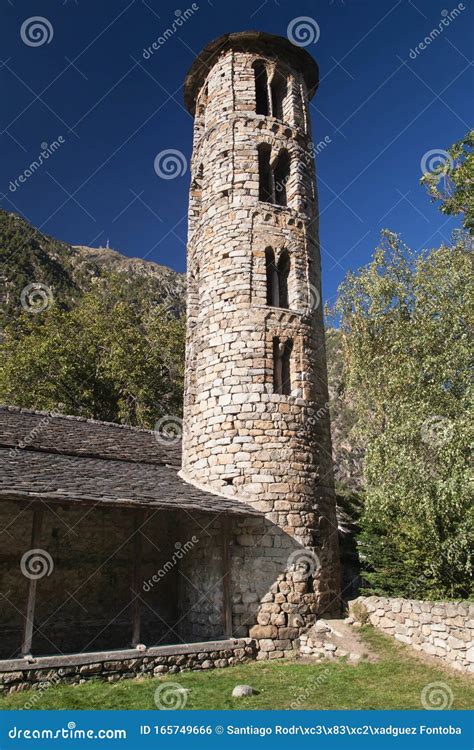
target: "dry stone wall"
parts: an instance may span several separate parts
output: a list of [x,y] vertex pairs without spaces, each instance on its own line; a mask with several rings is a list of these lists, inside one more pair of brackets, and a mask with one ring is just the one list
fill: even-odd
[[351,603],[350,612],[355,619],[367,618],[371,624],[401,642],[410,645],[416,650],[441,659],[450,666],[461,671],[474,672],[474,605],[467,602],[436,602],[377,597],[360,597]]
[[[310,144],[306,84],[302,70],[290,65],[268,45],[246,51],[244,42],[224,52],[214,62],[197,95],[189,223],[188,266],[188,333],[183,446],[183,477],[250,503],[265,514],[267,525],[259,555],[266,563],[266,569],[255,568],[254,546],[236,543],[232,574],[236,591],[233,618],[239,631],[258,626],[281,643],[274,650],[285,652],[287,638],[281,637],[279,627],[295,635],[320,613],[339,610],[339,564],[328,414],[322,407],[327,401],[326,362],[320,296],[320,269],[317,201]],[[262,142],[270,146],[272,164],[283,147],[290,153],[291,166],[287,185],[287,207],[259,200],[258,146]],[[264,60],[270,81],[277,67],[287,80],[287,92],[282,106],[284,121],[256,113],[254,62]],[[277,260],[284,249],[291,256],[288,284],[289,309],[267,306],[265,250],[273,247]],[[290,396],[273,393],[273,339],[292,340]],[[238,587],[246,576],[245,567],[252,569],[253,589],[240,594]],[[267,587],[263,593],[260,577]]]
[[[151,677],[191,670],[206,670],[235,665],[255,657],[256,649],[255,642],[249,639],[231,639],[231,640],[202,643],[180,646],[151,648],[144,652],[132,651],[103,654],[97,653],[75,655],[73,664],[69,657],[55,657],[38,659],[34,664],[28,664],[20,659],[10,665],[6,662],[0,663],[0,695],[23,691],[29,688],[42,692],[52,685],[63,683],[77,685],[92,679],[104,679],[110,682],[137,677]],[[36,696],[31,694],[24,698],[28,708],[41,707],[36,705]]]

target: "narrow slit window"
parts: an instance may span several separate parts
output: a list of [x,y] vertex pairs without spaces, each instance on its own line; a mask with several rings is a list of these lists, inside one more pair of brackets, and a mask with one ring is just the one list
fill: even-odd
[[273,383],[274,393],[282,395],[291,395],[291,355],[293,347],[293,342],[289,339],[282,343],[279,337],[273,337]]
[[282,388],[281,393],[284,395],[291,395],[291,355],[293,347],[293,343],[291,340],[287,340],[284,345],[282,355],[282,364],[281,368],[282,372]]
[[268,78],[266,68],[263,62],[259,61],[256,61],[253,66],[255,81],[256,114],[269,115],[268,89]]
[[285,77],[280,72],[276,72],[273,77],[270,87],[272,107],[272,113],[274,117],[280,120],[284,120],[283,113],[284,101],[287,94],[287,82]]
[[288,281],[290,268],[290,258],[287,250],[283,250],[278,261],[277,269],[279,297],[279,307],[289,309]]
[[259,189],[259,200],[266,202],[273,202],[273,186],[272,171],[270,165],[270,160],[271,148],[269,144],[263,143],[258,145]]
[[199,297],[199,265],[195,265],[195,270],[190,272],[189,279],[189,290],[190,294],[195,296],[196,301]]
[[290,174],[290,157],[288,152],[285,148],[279,152],[273,171],[275,190],[275,203],[281,206],[287,206],[287,184]]
[[199,214],[201,207],[202,196],[203,180],[204,176],[203,169],[203,165],[202,162],[199,166],[194,178],[192,182],[192,198],[194,202],[195,208]]
[[273,249],[269,247],[265,251],[267,294],[267,305],[277,307],[279,306],[279,289],[278,272],[275,260],[275,255]]
[[281,394],[282,390],[282,368],[281,345],[279,337],[273,337],[273,389],[275,394]]

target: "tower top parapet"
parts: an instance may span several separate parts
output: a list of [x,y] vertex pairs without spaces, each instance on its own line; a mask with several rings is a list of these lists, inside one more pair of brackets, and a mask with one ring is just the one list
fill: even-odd
[[205,46],[192,65],[186,77],[184,85],[184,99],[187,109],[194,115],[197,94],[201,88],[210,69],[221,54],[229,50],[244,52],[254,52],[258,54],[275,56],[286,61],[302,73],[308,90],[308,98],[311,99],[317,88],[319,80],[319,70],[316,61],[306,50],[293,44],[286,38],[259,31],[244,31],[222,35]]

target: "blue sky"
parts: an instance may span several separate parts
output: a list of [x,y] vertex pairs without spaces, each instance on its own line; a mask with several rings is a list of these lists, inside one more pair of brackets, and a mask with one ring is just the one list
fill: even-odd
[[[305,47],[320,63],[321,84],[312,105],[313,141],[331,140],[318,157],[324,299],[332,300],[346,272],[368,262],[384,226],[401,233],[404,240],[415,249],[440,245],[461,222],[442,216],[419,184],[422,158],[429,152],[444,149],[464,135],[472,122],[472,92],[473,0],[458,4],[449,0],[321,0],[315,3],[302,0],[199,0],[191,17],[147,60],[142,54],[192,3],[187,0],[170,2],[154,0],[35,0],[0,0],[1,22],[0,206],[18,212],[46,233],[75,244],[98,246],[107,244],[128,255],[147,258],[182,271],[185,267],[186,214],[189,171],[174,179],[161,179],[154,170],[155,155],[166,149],[179,150],[189,162],[193,121],[182,105],[182,82],[195,56],[207,42],[225,32],[256,29],[285,36],[292,20],[307,16],[317,41]],[[10,186],[39,155],[43,144],[61,144],[36,172],[13,190]],[[410,54],[445,18],[442,32],[423,50]],[[45,19],[38,38],[28,21],[36,15]]]

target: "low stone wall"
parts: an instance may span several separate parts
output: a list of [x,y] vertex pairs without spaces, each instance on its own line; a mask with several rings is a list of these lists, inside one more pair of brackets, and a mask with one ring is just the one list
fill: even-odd
[[105,679],[110,682],[139,676],[146,677],[158,676],[165,673],[174,674],[181,671],[220,668],[243,662],[256,657],[257,645],[254,640],[246,638],[172,646],[149,648],[142,652],[135,650],[129,650],[47,657],[40,657],[29,663],[24,659],[6,660],[0,662],[0,694],[22,691],[31,688],[42,690],[58,683],[81,684],[90,679]]
[[371,596],[359,598],[350,603],[350,615],[359,622],[367,620],[374,626],[417,650],[441,659],[448,665],[461,671],[474,672],[474,605],[463,602],[433,602]]

